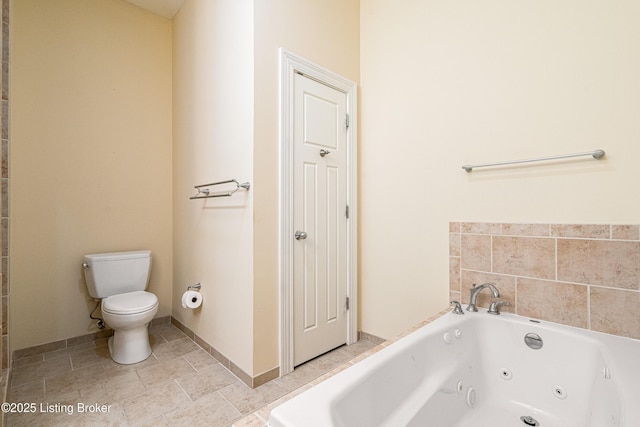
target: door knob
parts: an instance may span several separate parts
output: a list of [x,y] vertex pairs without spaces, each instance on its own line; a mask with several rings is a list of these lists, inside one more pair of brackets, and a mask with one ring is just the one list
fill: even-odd
[[330,151],[323,149],[321,149],[319,154],[320,154],[321,157],[325,157],[328,154],[330,154]]
[[294,236],[296,239],[297,240],[303,240],[307,238],[308,234],[304,231],[298,231],[300,230],[296,231]]

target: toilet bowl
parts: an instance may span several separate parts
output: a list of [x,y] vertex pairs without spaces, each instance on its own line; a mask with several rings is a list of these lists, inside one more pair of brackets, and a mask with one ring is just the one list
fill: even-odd
[[114,361],[121,364],[133,364],[144,360],[149,357],[152,351],[150,346],[148,334],[148,325],[154,317],[158,310],[158,300],[155,294],[144,291],[136,291],[127,293],[114,295],[102,300],[102,311],[104,320],[115,332],[108,342],[110,354]]
[[151,352],[148,333],[148,325],[157,313],[159,304],[155,294],[145,291],[148,284],[151,266],[151,251],[116,252],[85,255],[83,266],[87,286],[90,296],[97,300],[101,300],[101,305],[104,322],[114,330],[113,336],[109,340],[109,349],[112,359],[116,362],[122,364],[133,364],[144,360],[150,356]]

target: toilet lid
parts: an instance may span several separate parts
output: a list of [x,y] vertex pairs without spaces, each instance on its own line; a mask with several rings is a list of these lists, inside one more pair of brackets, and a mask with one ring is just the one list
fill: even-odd
[[158,304],[158,300],[155,294],[144,291],[137,291],[111,296],[102,301],[102,310],[114,314],[132,314],[144,312],[154,308]]

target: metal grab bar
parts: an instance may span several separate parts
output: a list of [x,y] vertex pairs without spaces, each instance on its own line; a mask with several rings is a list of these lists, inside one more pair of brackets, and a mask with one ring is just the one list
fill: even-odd
[[605,151],[601,149],[598,149],[593,151],[561,155],[544,157],[528,159],[516,160],[500,162],[477,164],[473,165],[463,165],[462,168],[467,172],[471,172],[475,168],[507,165],[514,164],[536,162],[560,159],[577,157],[586,156],[591,156],[595,159],[602,159],[605,155]]
[[[199,199],[219,197],[227,197],[231,196],[241,188],[248,190],[250,189],[250,183],[248,182],[240,183],[234,179],[229,180],[194,186],[198,193],[194,196],[190,197],[191,200],[195,199]],[[208,187],[217,185],[226,184],[229,183],[236,183],[236,188],[230,191],[210,194],[209,188],[204,187]]]

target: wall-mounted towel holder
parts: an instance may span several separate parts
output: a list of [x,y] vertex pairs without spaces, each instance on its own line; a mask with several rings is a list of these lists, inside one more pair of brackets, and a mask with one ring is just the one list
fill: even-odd
[[[227,197],[231,196],[241,188],[249,191],[251,184],[248,182],[241,183],[234,179],[223,181],[200,185],[194,186],[198,193],[194,196],[190,197],[191,200],[196,199],[210,198],[219,197]],[[215,193],[211,193],[208,187],[224,184],[229,183],[236,183],[236,188],[230,191],[224,192]]]
[[585,156],[591,156],[596,160],[602,159],[605,155],[605,151],[601,149],[598,149],[593,151],[576,153],[544,157],[527,159],[498,162],[478,164],[471,164],[463,165],[462,168],[467,172],[472,172],[473,169],[478,168],[509,165],[523,163],[527,163],[538,162],[561,159]]

